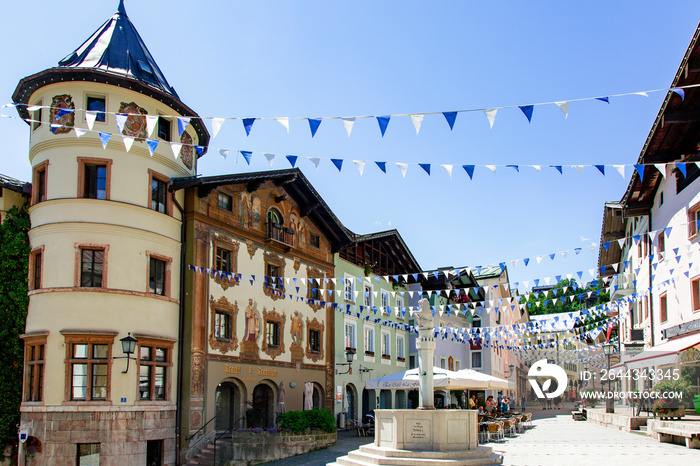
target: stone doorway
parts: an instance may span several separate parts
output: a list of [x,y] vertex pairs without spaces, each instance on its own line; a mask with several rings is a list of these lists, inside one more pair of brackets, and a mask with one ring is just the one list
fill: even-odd
[[223,382],[217,387],[215,396],[216,404],[216,418],[215,422],[217,431],[223,431],[243,427],[241,408],[242,398],[240,388],[235,384],[231,382]]
[[252,409],[248,414],[248,426],[253,428],[257,427],[267,429],[275,426],[274,409],[274,394],[272,388],[266,384],[258,384],[253,391],[253,402]]

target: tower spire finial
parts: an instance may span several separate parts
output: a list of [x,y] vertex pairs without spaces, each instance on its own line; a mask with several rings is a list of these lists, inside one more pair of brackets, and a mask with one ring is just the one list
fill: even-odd
[[122,15],[126,16],[126,13],[124,5],[124,0],[120,0],[117,12]]

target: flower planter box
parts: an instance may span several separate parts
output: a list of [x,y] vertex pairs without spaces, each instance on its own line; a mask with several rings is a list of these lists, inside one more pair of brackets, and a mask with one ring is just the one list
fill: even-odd
[[662,419],[672,419],[676,418],[678,419],[682,418],[685,414],[685,406],[681,406],[676,409],[667,409],[662,411],[664,412],[658,411],[654,411],[655,417]]

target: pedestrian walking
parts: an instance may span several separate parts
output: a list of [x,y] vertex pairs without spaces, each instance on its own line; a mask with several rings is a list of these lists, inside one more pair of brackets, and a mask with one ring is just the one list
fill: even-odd
[[521,408],[522,412],[525,412],[526,410],[526,396],[523,394],[521,398]]

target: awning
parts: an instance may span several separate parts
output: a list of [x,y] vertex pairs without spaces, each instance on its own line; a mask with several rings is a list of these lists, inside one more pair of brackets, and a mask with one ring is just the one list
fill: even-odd
[[695,334],[679,338],[664,342],[638,354],[624,362],[627,369],[638,369],[664,365],[673,364],[677,362],[679,353],[692,347],[700,343],[700,333]]

